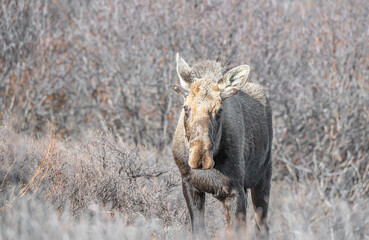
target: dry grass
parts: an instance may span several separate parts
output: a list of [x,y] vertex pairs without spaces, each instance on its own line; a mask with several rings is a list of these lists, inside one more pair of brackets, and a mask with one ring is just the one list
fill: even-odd
[[[0,191],[0,206],[1,238],[41,238],[97,239],[101,238],[114,239],[125,237],[129,239],[171,239],[190,237],[189,218],[181,191],[179,173],[172,160],[169,153],[160,153],[154,150],[131,146],[116,140],[109,134],[101,133],[97,135],[91,134],[84,137],[81,141],[67,142],[56,139],[54,135],[36,140],[21,134],[14,133],[8,125],[2,125],[0,129],[0,157],[1,161],[0,178],[3,182]],[[368,200],[358,195],[353,203],[340,195],[320,192],[322,182],[305,178],[297,182],[286,179],[281,181],[276,178],[273,182],[269,221],[272,239],[361,239],[368,238],[369,215]],[[248,230],[239,232],[226,232],[224,228],[224,217],[221,203],[208,195],[206,219],[209,235],[216,239],[237,239],[242,236],[254,237],[254,219],[252,209],[248,206]]]

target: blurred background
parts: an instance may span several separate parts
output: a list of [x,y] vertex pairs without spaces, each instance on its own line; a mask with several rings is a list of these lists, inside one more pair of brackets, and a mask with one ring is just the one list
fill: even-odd
[[[170,145],[183,99],[171,92],[171,85],[178,81],[175,69],[175,55],[178,51],[189,64],[206,59],[219,59],[225,66],[250,65],[249,80],[266,86],[273,110],[274,138],[273,154],[274,166],[274,181],[295,186],[303,182],[316,187],[323,202],[328,198],[344,199],[350,207],[360,199],[368,199],[369,192],[369,2],[356,0],[318,1],[313,0],[295,1],[216,1],[149,1],[95,0],[81,1],[45,0],[13,1],[1,0],[0,5],[0,111],[3,153],[0,163],[4,164],[0,172],[3,193],[6,186],[28,183],[42,159],[43,148],[32,158],[20,157],[17,149],[12,153],[6,153],[13,144],[8,136],[9,132],[28,141],[47,141],[49,122],[54,126],[55,138],[63,142],[85,140],[87,133],[100,132],[111,136],[113,144],[126,144],[134,148],[143,146],[157,153],[154,162],[159,162],[164,158],[171,160]],[[11,178],[15,160],[21,158],[33,167],[17,173]],[[177,169],[148,174],[169,177],[164,173],[171,172],[178,183]],[[47,175],[53,189],[59,169],[54,175]],[[360,237],[369,235],[368,228],[360,229]],[[117,159],[136,159],[123,157]]]

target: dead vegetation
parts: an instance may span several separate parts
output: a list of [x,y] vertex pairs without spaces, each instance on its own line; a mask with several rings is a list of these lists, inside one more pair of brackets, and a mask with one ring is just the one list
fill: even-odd
[[[369,52],[367,24],[369,20],[369,4],[365,1],[325,1],[321,2],[253,1],[162,2],[112,1],[62,1],[20,0],[0,2],[0,223],[0,238],[22,238],[19,234],[36,238],[100,238],[106,233],[108,238],[176,238],[176,234],[188,235],[189,221],[179,185],[179,176],[168,150],[181,102],[169,89],[177,80],[175,69],[175,53],[180,52],[189,61],[219,58],[233,66],[246,63],[251,66],[250,80],[267,87],[274,115],[273,187],[269,222],[273,239],[369,239],[368,221],[369,169],[368,93],[369,89]],[[222,239],[223,220],[216,203],[208,197],[207,219],[217,219],[207,224],[212,236]],[[48,121],[55,126],[52,135],[48,130]],[[246,234],[254,234],[251,227]]]
[[[15,132],[3,124],[0,129],[0,144],[1,162],[0,175],[2,182],[0,194],[0,207],[1,237],[5,239],[29,233],[36,238],[43,236],[61,238],[66,235],[72,238],[98,238],[106,233],[105,229],[119,228],[117,235],[110,232],[105,234],[113,239],[125,236],[129,238],[172,239],[189,237],[189,218],[181,191],[179,175],[169,153],[155,151],[118,142],[109,134],[103,133],[96,135],[92,134],[84,137],[79,141],[67,142],[55,139],[53,135],[37,140]],[[273,185],[269,221],[272,239],[309,239],[334,237],[338,239],[362,239],[368,236],[368,199],[357,194],[354,201],[336,193],[341,188],[334,188],[319,176],[312,180],[306,177],[297,180],[274,180]],[[207,225],[210,231],[210,237],[236,239],[241,235],[253,236],[253,216],[248,215],[249,229],[245,232],[224,232],[224,222],[222,209],[219,202],[209,196],[207,200]],[[44,232],[44,224],[52,226]]]

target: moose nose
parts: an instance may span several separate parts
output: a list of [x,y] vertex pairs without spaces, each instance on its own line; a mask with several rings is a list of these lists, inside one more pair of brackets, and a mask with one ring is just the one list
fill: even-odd
[[212,151],[210,150],[209,149],[209,144],[204,144],[204,141],[195,141],[197,142],[192,142],[190,149],[189,164],[192,169],[210,169],[214,166],[214,162],[211,155]]

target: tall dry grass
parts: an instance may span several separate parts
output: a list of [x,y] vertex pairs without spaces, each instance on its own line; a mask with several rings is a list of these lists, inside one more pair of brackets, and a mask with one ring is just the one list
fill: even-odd
[[[98,239],[103,238],[116,239],[124,237],[130,239],[167,239],[190,238],[190,225],[189,218],[181,191],[179,173],[168,152],[159,152],[152,149],[133,147],[113,138],[111,134],[104,133],[87,135],[79,141],[68,142],[56,139],[54,135],[38,139],[14,132],[6,123],[0,127],[0,157],[1,161],[0,174],[1,185],[0,192],[0,205],[1,239],[15,238],[19,239],[36,238]],[[280,180],[274,176],[269,221],[272,239],[363,239],[368,237],[369,210],[367,198],[357,195],[354,201],[347,199],[336,193],[337,188],[331,188],[330,192],[322,192],[321,189],[327,189],[330,185],[318,179]],[[209,195],[207,199],[206,225],[210,236],[217,239],[237,239],[245,234],[251,238],[255,236],[253,210],[248,206],[248,228],[237,232],[225,232],[224,215],[221,204]]]

